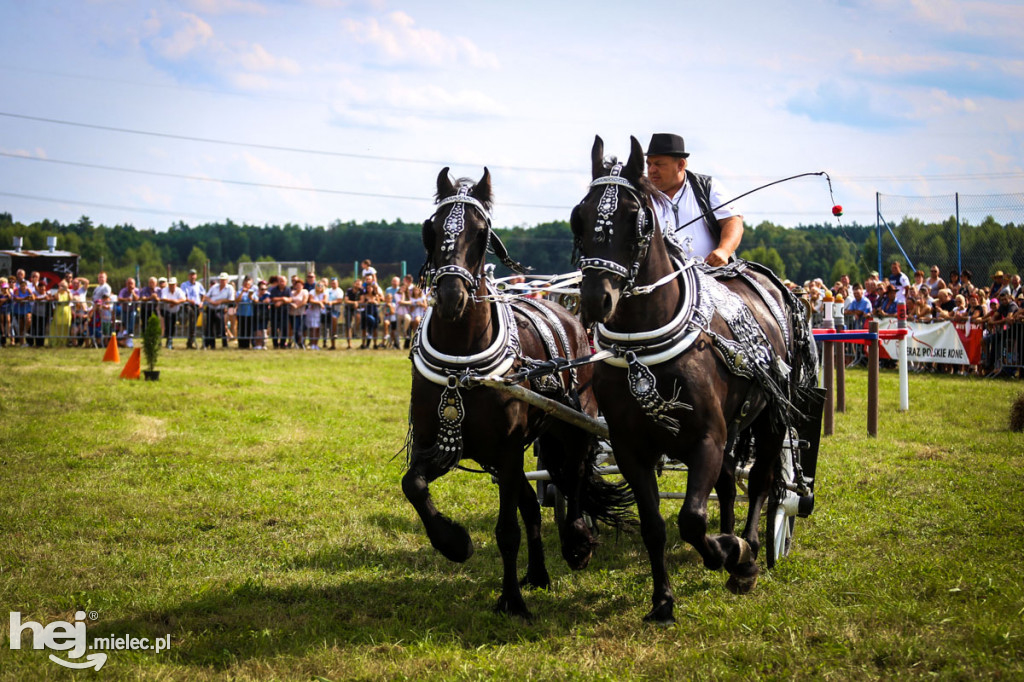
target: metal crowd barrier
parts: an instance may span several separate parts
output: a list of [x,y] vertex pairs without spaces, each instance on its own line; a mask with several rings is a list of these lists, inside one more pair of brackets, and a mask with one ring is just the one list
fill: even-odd
[[379,343],[388,346],[398,346],[409,337],[412,327],[397,320],[386,325],[381,304],[375,317],[360,308],[346,312],[341,302],[322,308],[314,321],[310,305],[299,309],[265,303],[236,303],[218,308],[206,305],[198,306],[185,302],[173,307],[154,302],[110,302],[107,306],[85,302],[36,301],[23,304],[7,304],[0,313],[0,341],[5,345],[61,347],[105,347],[113,334],[124,346],[131,347],[140,341],[149,315],[156,314],[160,320],[162,343],[178,347],[213,348],[236,342],[239,348],[283,347],[303,344],[314,336],[311,330],[315,328],[319,343],[352,340],[361,342],[365,324],[367,333]]
[[995,373],[1003,373],[1024,368],[1024,321],[1012,321],[1014,322],[991,323],[987,326],[982,344],[982,366],[987,371]]

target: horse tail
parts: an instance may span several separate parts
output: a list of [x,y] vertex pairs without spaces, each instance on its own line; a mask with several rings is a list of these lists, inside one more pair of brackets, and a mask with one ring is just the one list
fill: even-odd
[[545,464],[555,485],[562,491],[577,491],[580,510],[594,519],[617,528],[623,528],[635,525],[635,515],[632,510],[635,504],[633,493],[625,481],[613,482],[601,475],[598,468],[599,443],[596,435],[586,434],[586,452],[582,462],[566,455],[569,451],[579,446],[575,444],[567,450],[560,442],[557,447],[543,449]]

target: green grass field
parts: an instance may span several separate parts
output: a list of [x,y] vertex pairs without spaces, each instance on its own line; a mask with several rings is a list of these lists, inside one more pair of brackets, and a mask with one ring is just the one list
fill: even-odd
[[[794,551],[747,596],[735,597],[724,588],[726,576],[703,569],[694,551],[680,543],[673,519],[679,502],[665,502],[678,626],[662,629],[640,623],[649,606],[650,577],[640,536],[607,531],[588,570],[573,574],[560,558],[550,510],[544,510],[551,590],[525,594],[536,619],[529,623],[493,614],[501,568],[492,534],[497,491],[487,476],[454,471],[432,487],[441,510],[468,526],[478,551],[466,565],[450,564],[432,549],[399,489],[411,367],[401,352],[265,353],[175,351],[161,354],[159,383],[118,380],[119,367],[100,362],[102,351],[3,349],[0,364],[0,678],[14,680],[69,678],[186,680],[435,679],[728,679],[1023,678],[1024,670],[1024,576],[1022,558],[1024,435],[1008,431],[1007,410],[1024,383],[913,375],[910,413],[897,413],[896,373],[882,374],[880,437],[865,436],[865,372],[848,374],[848,413],[837,417],[837,436],[823,440],[814,516],[797,522]],[[49,661],[45,650],[9,648],[7,610],[37,622],[71,621],[77,609],[96,613],[87,631],[92,636],[172,637],[169,651],[112,651],[101,671],[71,672]],[[681,479],[666,475],[665,486],[682,485]]]

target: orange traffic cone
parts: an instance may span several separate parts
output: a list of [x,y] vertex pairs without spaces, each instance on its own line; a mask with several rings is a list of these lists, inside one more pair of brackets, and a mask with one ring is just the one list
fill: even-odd
[[120,362],[119,351],[117,343],[116,335],[112,334],[103,358],[103,362],[111,362],[118,363]]
[[141,375],[140,348],[135,348],[120,374],[120,378],[125,379],[140,379]]

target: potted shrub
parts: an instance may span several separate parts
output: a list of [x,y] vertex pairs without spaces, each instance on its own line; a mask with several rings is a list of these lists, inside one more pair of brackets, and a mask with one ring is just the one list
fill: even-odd
[[143,371],[144,377],[146,381],[154,381],[159,379],[159,372],[155,368],[160,347],[161,337],[161,328],[160,319],[154,312],[147,321],[144,329],[143,344],[143,353],[146,365],[148,369]]

